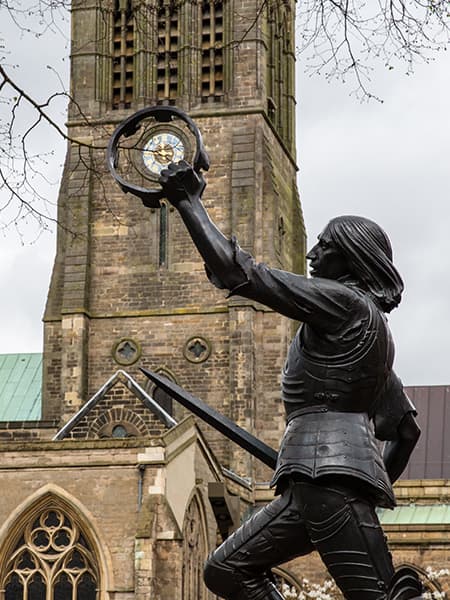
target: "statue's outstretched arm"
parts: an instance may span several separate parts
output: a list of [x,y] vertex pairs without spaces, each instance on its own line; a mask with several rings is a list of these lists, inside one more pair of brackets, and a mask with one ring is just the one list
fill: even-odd
[[366,304],[360,302],[360,297],[347,287],[336,281],[324,279],[309,279],[302,275],[271,268],[264,263],[257,263],[248,253],[241,250],[235,239],[228,240],[211,220],[200,199],[205,186],[203,178],[186,163],[182,161],[171,165],[161,173],[160,181],[165,195],[174,207],[178,210],[193,241],[204,260],[210,280],[219,288],[229,290],[231,294],[238,294],[261,303],[283,315],[309,324],[319,330],[334,331],[349,319],[349,311],[367,311]]
[[202,257],[208,269],[218,277],[228,289],[232,290],[245,282],[245,276],[236,266],[233,255],[233,250],[230,242],[217,227],[210,218],[201,200],[201,196],[206,185],[202,176],[196,173],[188,163],[182,161],[175,164],[170,164],[167,170],[162,171],[160,181],[166,196],[171,203],[179,212],[193,241]]

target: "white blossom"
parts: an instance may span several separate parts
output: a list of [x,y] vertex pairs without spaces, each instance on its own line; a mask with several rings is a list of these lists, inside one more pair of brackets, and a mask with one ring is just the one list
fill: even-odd
[[[302,589],[298,590],[295,586],[292,586],[284,582],[281,590],[284,600],[337,600],[337,587],[333,580],[326,580],[320,584],[311,582],[305,578],[301,582]],[[429,565],[425,570],[427,578],[431,581],[435,581],[446,576],[450,576],[450,568],[435,569]],[[445,591],[427,591],[422,596],[424,600],[444,600],[448,597]]]
[[292,585],[292,587],[285,583],[282,586],[282,593],[285,600],[335,600],[336,598],[333,592],[337,589],[333,581],[327,580],[320,584],[314,583],[310,583],[308,579],[303,579],[301,583],[302,585],[302,590],[297,590]]

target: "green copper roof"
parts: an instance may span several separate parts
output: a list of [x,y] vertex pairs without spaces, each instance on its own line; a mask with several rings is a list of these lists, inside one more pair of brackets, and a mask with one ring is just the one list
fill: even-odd
[[436,505],[421,505],[398,506],[393,510],[381,509],[377,511],[382,525],[435,525],[450,524],[450,504],[438,504]]
[[24,421],[39,420],[41,416],[42,353],[34,353],[32,354],[0,354],[0,421]]

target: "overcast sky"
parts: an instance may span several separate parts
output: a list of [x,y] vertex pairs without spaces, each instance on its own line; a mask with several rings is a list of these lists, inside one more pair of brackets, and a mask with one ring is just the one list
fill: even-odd
[[[405,281],[406,289],[402,303],[389,317],[397,347],[396,368],[405,385],[450,384],[450,369],[448,365],[450,326],[448,313],[450,286],[448,282],[449,224],[450,135],[449,114],[450,80],[450,54],[443,52],[433,64],[416,66],[415,75],[409,77],[396,70],[376,73],[372,87],[384,100],[383,104],[374,101],[362,104],[350,95],[351,87],[303,75],[301,60],[298,66],[298,118],[297,137],[300,192],[310,245],[329,219],[339,214],[359,214],[374,219],[386,230],[393,244],[395,262]],[[36,230],[31,228],[20,238],[14,228],[0,234],[0,275],[4,290],[0,302],[0,353],[37,352],[42,350],[42,318],[54,255],[56,232],[44,232],[36,239]],[[23,73],[28,85],[36,85],[41,90],[47,80],[50,87],[55,85],[55,77],[45,66],[50,62],[64,72],[64,43],[60,51],[53,37],[47,42],[40,41],[32,50],[19,42],[14,51],[14,62],[26,64],[33,55],[32,69]],[[64,157],[64,145],[53,140],[51,145],[60,151],[49,167],[50,178],[58,179],[60,165]],[[56,200],[57,186],[48,190],[49,199]]]
[[339,214],[359,214],[375,220],[386,230],[393,244],[395,262],[405,282],[406,290],[401,304],[389,317],[396,344],[396,370],[406,385],[450,384],[449,346],[450,330],[449,301],[450,201],[450,56],[447,51],[432,64],[417,66],[415,76],[407,76],[395,71],[380,72],[374,85],[385,103],[360,104],[349,96],[349,89],[339,84],[328,84],[321,79],[300,77],[298,88],[298,132],[297,137],[300,191],[310,244],[329,219]]

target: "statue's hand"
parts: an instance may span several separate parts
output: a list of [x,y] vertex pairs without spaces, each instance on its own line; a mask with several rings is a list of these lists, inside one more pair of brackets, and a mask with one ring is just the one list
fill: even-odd
[[165,195],[171,204],[175,206],[181,201],[186,199],[190,201],[196,198],[200,198],[206,185],[205,181],[200,173],[196,173],[192,167],[185,161],[179,161],[181,162],[169,164],[168,168],[161,171],[159,182],[163,189]]

